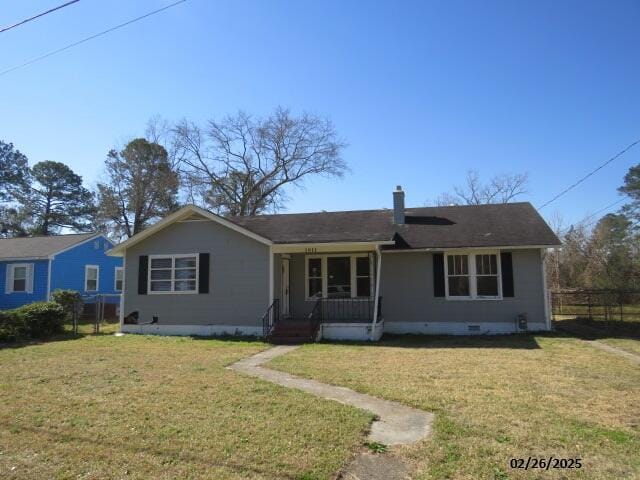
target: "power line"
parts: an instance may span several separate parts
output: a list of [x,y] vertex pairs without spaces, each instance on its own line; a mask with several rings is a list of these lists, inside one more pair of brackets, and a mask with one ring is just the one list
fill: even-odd
[[579,223],[583,223],[599,214],[621,203],[626,200],[628,200],[626,196],[598,210],[582,219]]
[[2,71],[0,71],[0,76],[2,76],[13,71],[32,64],[49,57],[67,50],[84,43],[96,38],[102,36],[126,26],[151,16],[178,5],[187,1],[188,0],[180,0],[166,6],[130,20],[88,37],[30,60],[24,63]]
[[75,3],[79,2],[81,0],[72,0],[63,4],[31,17],[14,24],[4,27],[0,29],[0,33],[7,31],[29,22],[46,15],[61,9]]
[[565,189],[548,201],[539,207],[537,209],[542,209],[570,191],[600,170],[621,156],[640,142],[640,138],[638,140],[632,143],[625,148],[592,171]]
[[600,218],[592,218],[597,215],[617,205],[628,199],[626,195],[624,197],[613,202],[605,206],[586,216],[579,221],[575,222],[564,228],[559,231],[560,235],[564,235],[570,228],[576,225],[580,225],[587,228],[593,224],[600,220]]

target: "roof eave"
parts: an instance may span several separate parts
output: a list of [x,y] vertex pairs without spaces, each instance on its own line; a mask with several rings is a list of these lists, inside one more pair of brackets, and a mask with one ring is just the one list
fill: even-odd
[[535,249],[558,248],[562,247],[562,244],[533,244],[529,245],[523,244],[525,245],[509,245],[467,246],[445,247],[425,247],[409,248],[387,249],[383,250],[384,253],[420,252],[440,252],[460,250],[512,250]]
[[33,260],[48,260],[52,257],[49,255],[47,256],[41,256],[19,257],[0,257],[0,262],[26,261]]
[[338,242],[327,242],[283,243],[277,243],[272,246],[273,253],[325,253],[333,251],[364,251],[368,249],[372,251],[381,246],[395,244],[394,240],[386,240],[382,241],[356,241],[350,242],[346,241]]
[[102,233],[97,233],[92,235],[92,236],[85,239],[77,242],[73,244],[50,254],[47,258],[52,259],[55,257],[55,256],[70,250],[80,245],[85,243],[96,239],[97,238],[103,237],[106,239]]

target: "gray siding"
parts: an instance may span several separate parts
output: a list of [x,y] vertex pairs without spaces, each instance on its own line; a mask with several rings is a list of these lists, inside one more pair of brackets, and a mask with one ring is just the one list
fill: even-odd
[[[221,325],[258,326],[268,305],[269,295],[269,247],[212,221],[174,223],[154,235],[126,250],[126,269],[125,316],[134,310],[139,312],[141,322],[149,322],[155,314],[159,317],[159,325]],[[210,286],[208,294],[137,294],[139,255],[170,254],[185,254],[190,253],[210,253]]]
[[512,250],[515,297],[501,300],[478,300],[472,301],[448,300],[443,297],[433,297],[433,286],[432,254],[423,252],[383,254],[381,272],[381,294],[383,298],[383,315],[386,322],[497,322],[514,323],[516,315],[527,312],[529,322],[545,322],[543,283],[539,249]]

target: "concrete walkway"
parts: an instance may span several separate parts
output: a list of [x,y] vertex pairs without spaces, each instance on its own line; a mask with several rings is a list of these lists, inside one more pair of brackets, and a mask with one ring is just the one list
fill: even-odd
[[[377,418],[372,424],[368,440],[389,445],[405,445],[414,443],[429,436],[434,415],[430,413],[394,402],[359,393],[347,388],[334,386],[269,369],[261,366],[274,358],[294,350],[300,346],[277,346],[232,364],[229,368],[289,388],[298,389],[322,398],[332,400],[366,410],[375,414]],[[410,478],[409,474],[410,468],[402,459],[392,454],[383,454],[373,455],[367,452],[358,454],[339,476],[343,479],[364,480],[390,480]]]
[[614,346],[606,344],[597,340],[599,338],[606,332],[601,329],[587,325],[576,325],[569,327],[561,325],[562,322],[556,324],[556,329],[573,335],[580,339],[585,343],[591,346],[616,355],[624,357],[636,363],[640,363],[640,355],[635,354]]
[[433,414],[409,407],[396,402],[381,399],[365,394],[358,393],[347,388],[334,386],[311,380],[298,377],[282,372],[269,369],[261,365],[276,357],[283,355],[299,347],[295,346],[277,346],[270,349],[239,361],[229,367],[229,368],[290,388],[301,390],[326,399],[332,400],[366,410],[375,414],[378,418],[372,425],[369,440],[390,445],[398,445],[414,443],[424,438],[430,434]]
[[617,347],[613,346],[598,341],[592,340],[594,341],[584,341],[592,346],[616,355],[624,357],[633,362],[640,364],[640,356],[636,354],[626,351]]

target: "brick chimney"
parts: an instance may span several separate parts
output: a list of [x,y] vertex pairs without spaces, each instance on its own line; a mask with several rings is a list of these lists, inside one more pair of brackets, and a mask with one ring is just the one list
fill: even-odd
[[400,185],[398,185],[393,193],[393,224],[405,224],[405,194]]

